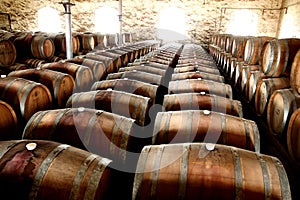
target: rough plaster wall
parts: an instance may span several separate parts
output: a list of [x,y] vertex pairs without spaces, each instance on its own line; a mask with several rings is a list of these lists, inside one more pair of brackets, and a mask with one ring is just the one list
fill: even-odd
[[278,32],[278,37],[281,38],[292,38],[290,37],[300,38],[300,1],[298,0],[284,0],[283,3],[282,7],[285,8],[286,6],[287,10],[283,9],[281,12],[281,14]]
[[[134,32],[140,40],[148,39],[152,39],[156,37],[157,25],[159,14],[162,9],[167,8],[172,5],[185,10],[187,24],[186,24],[188,35],[193,41],[202,44],[207,44],[212,34],[217,33],[226,33],[228,25],[231,19],[231,14],[237,9],[230,9],[233,8],[278,8],[281,6],[281,0],[268,0],[264,1],[258,0],[200,0],[196,1],[192,0],[185,1],[181,0],[146,0],[142,1],[138,0],[123,0],[123,30]],[[58,1],[52,0],[43,1],[31,0],[1,0],[0,5],[2,12],[7,12],[11,14],[12,26],[12,30],[37,30],[38,26],[37,13],[38,9],[49,6],[63,13],[64,9],[62,5],[58,4]],[[118,10],[119,2],[110,0],[106,1],[102,0],[80,0],[70,1],[76,5],[71,8],[72,14],[72,30],[81,32],[88,31],[94,31],[94,27],[95,10],[103,6],[111,6]],[[266,10],[262,16],[262,10],[253,10],[259,17],[257,34],[260,35],[276,36],[280,14],[279,10]],[[64,15],[61,15],[62,31],[64,30]],[[221,13],[221,8],[227,8],[225,13]]]

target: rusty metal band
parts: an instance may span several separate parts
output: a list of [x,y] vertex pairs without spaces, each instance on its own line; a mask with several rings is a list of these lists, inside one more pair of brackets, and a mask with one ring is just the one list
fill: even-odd
[[241,164],[240,158],[236,149],[237,148],[232,147],[231,150],[233,155],[234,163],[235,182],[235,199],[237,200],[241,200],[243,196],[242,187],[243,189],[243,178]]
[[251,124],[253,132],[254,138],[254,144],[255,152],[259,153],[260,151],[260,135],[259,130],[256,123],[253,121],[252,120]]
[[226,127],[226,115],[224,114],[219,115],[221,116],[221,123],[222,133],[221,131],[222,144],[228,144],[227,134]]
[[144,172],[145,173],[149,173],[144,171],[145,169],[146,162],[150,151],[151,150],[151,146],[149,145],[150,146],[145,146],[142,150],[140,155],[139,158],[137,165],[136,171],[134,179],[134,183],[133,187],[132,198],[133,200],[140,199],[142,199],[138,196],[141,194],[141,186],[143,179]]
[[92,173],[90,177],[90,179],[87,185],[87,188],[85,192],[84,199],[89,200],[94,200],[96,195],[99,184],[102,177],[103,172],[104,172],[106,167],[110,164],[111,160],[107,159],[108,158],[103,158],[99,156],[99,157],[95,158],[99,161],[98,162]]
[[[26,91],[23,94],[20,101],[20,109],[22,117],[26,116],[25,115],[25,105],[27,98],[28,94],[32,91],[33,88],[37,86],[41,86],[43,84],[37,83],[32,83],[32,85],[31,83],[27,89],[26,87]],[[20,88],[17,95],[16,94],[15,101],[19,95],[19,92],[23,89],[23,85],[21,90],[21,88]]]
[[257,158],[260,162],[261,167],[263,176],[264,188],[265,200],[270,200],[271,198],[271,186],[270,179],[266,163],[262,156],[258,153],[256,153]]
[[284,63],[284,67],[282,71],[283,74],[286,70],[288,64],[288,60],[290,56],[289,49],[288,41],[284,40],[283,40],[286,52],[286,55],[284,56],[285,60]]
[[251,142],[250,131],[249,124],[247,120],[243,119],[245,133],[246,145],[247,148],[250,149],[252,145],[251,143],[253,142]]
[[224,85],[228,87],[225,88],[228,88],[228,98],[231,99],[232,99],[233,95],[232,93],[232,89],[231,85],[226,84]]
[[[90,118],[86,128],[85,133],[83,140],[83,144],[85,145],[89,145],[90,144],[90,140],[92,135],[92,132],[95,127],[95,125],[97,122],[98,117],[104,112],[98,111],[96,112],[98,113],[93,113],[93,116]],[[100,131],[99,134],[101,134]]]
[[47,171],[53,161],[60,153],[70,147],[68,146],[70,145],[62,144],[58,146],[48,154],[48,155],[43,161],[37,171],[35,176],[33,180],[32,186],[29,195],[29,199],[39,199],[37,198],[40,187],[40,186]]
[[7,91],[13,83],[21,79],[19,78],[17,78],[13,80],[8,83],[5,84],[5,87],[2,93],[2,97],[1,95],[2,99],[6,97],[7,95],[6,96]]
[[[165,130],[164,128],[162,133],[159,134],[162,135],[164,143],[165,142],[169,141],[168,140],[169,132],[170,129],[171,131],[170,123],[172,115],[172,112],[167,112],[169,113],[165,113],[167,114],[165,126],[166,126]],[[163,115],[165,114],[163,113],[162,113]]]
[[[43,111],[39,111],[34,114],[33,115],[26,124],[26,125],[23,132],[22,136],[23,140],[26,133],[26,137],[27,139],[30,138],[35,138],[35,131],[34,131],[36,128],[40,123],[40,122],[47,113],[48,112]],[[31,128],[31,131],[27,132],[27,130],[30,130]],[[34,124],[31,123],[35,122],[34,123]]]
[[[121,158],[122,158],[123,163],[125,163],[126,157],[127,148],[129,139],[130,135],[131,137],[131,132],[133,123],[129,123],[127,120],[127,118],[124,118],[125,124],[124,122],[125,126],[126,127],[122,128],[121,142],[120,145],[120,149],[119,153]],[[134,121],[133,119],[132,121]]]
[[292,199],[291,194],[289,182],[288,178],[283,165],[282,164],[277,158],[273,157],[272,158],[272,159],[276,167],[280,181],[281,189],[281,194],[282,200],[290,200]]
[[179,200],[183,200],[186,199],[185,197],[187,182],[188,177],[189,157],[190,149],[191,147],[189,143],[183,143],[182,148],[183,146],[183,152],[181,158],[180,176],[179,187],[178,194],[178,198]]
[[182,124],[187,123],[186,130],[187,131],[182,133],[186,135],[186,142],[191,142],[195,139],[190,137],[193,135],[196,135],[197,134],[197,130],[196,133],[193,133],[193,117],[194,111],[188,111],[187,120],[183,122],[182,123]]
[[[188,108],[189,110],[193,109],[192,105],[193,107],[193,101],[194,103],[193,98],[194,100],[194,95],[190,94],[186,95],[188,96]],[[199,108],[200,107],[196,108],[199,109]],[[181,104],[180,101],[179,103]],[[182,109],[181,107],[180,109]]]
[[55,133],[57,126],[61,119],[65,114],[66,113],[71,109],[67,109],[63,110],[60,110],[64,112],[60,112],[58,116],[56,118],[52,125],[51,131],[49,132],[48,139],[50,139],[54,138],[53,135]]
[[[58,79],[55,83],[53,90],[54,97],[58,97],[59,87],[60,86],[62,81],[65,76],[59,76],[62,75],[60,72],[56,72],[54,76],[52,76],[51,81],[53,84],[53,80],[54,82],[57,78]],[[48,69],[46,69],[42,71],[41,74],[46,74],[47,70]],[[57,100],[58,102],[58,99]]]
[[281,57],[281,46],[279,40],[276,40],[277,46],[277,56],[276,65],[274,70],[272,74],[270,75],[273,76],[278,70],[278,69]]
[[86,158],[80,166],[79,170],[78,170],[76,175],[74,179],[72,188],[70,192],[69,199],[70,200],[78,199],[78,195],[80,187],[81,184],[84,179],[84,177],[86,173],[89,168],[91,163],[99,156],[94,154],[92,154]]
[[[121,120],[113,126],[113,128],[110,140],[110,147],[109,145],[110,150],[110,154],[114,155],[116,147],[118,136],[118,132],[120,129],[120,125],[123,123],[124,119],[123,117],[120,118]],[[104,135],[106,134],[104,133],[103,133]]]
[[1,147],[0,156],[0,160],[1,160],[3,156],[15,146],[24,141],[20,140],[18,141],[16,141],[10,142],[6,144],[4,143],[5,144],[1,144],[0,149]]
[[160,132],[163,132],[164,134],[164,129],[160,129],[161,125],[160,125],[162,121],[161,118],[162,120],[162,112],[158,112],[156,116],[153,129],[152,144],[155,144],[158,132],[160,135]]
[[152,180],[150,196],[151,199],[155,199],[156,195],[157,185],[159,172],[160,170],[161,159],[163,154],[164,148],[165,150],[165,145],[163,144],[164,145],[159,145],[158,150],[157,148],[156,158],[154,166]]

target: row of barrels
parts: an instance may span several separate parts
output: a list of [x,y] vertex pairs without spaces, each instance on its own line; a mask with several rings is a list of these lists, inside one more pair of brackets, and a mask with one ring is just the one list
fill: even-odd
[[[296,141],[299,132],[292,128],[298,125],[295,117],[290,118],[292,115],[297,116],[299,105],[300,107],[299,85],[300,77],[298,72],[300,55],[300,39],[296,38],[285,38],[281,39],[268,37],[244,37],[244,41],[243,52],[244,56],[239,58],[234,56],[233,54],[227,53],[226,48],[222,50],[218,47],[211,45],[211,53],[219,64],[221,68],[245,99],[255,111],[258,117],[262,119],[267,125],[268,131],[276,137],[288,151],[291,157],[296,163],[300,163],[299,145]],[[255,57],[256,62],[249,62],[249,58]],[[224,34],[225,38],[226,36],[228,41],[229,35]],[[223,59],[220,58],[218,55],[223,55]]]
[[[164,96],[162,112],[157,112],[153,133],[153,144],[144,147],[138,161],[134,182],[133,199],[162,199],[166,198],[177,199],[196,199],[200,198],[215,199],[253,198],[257,197],[284,198],[291,199],[288,179],[282,165],[278,159],[267,155],[259,154],[259,132],[255,122],[242,118],[241,103],[232,99],[231,86],[224,83],[212,58],[200,46],[189,44],[184,45],[168,85],[168,94]],[[257,181],[252,185],[246,183],[250,176]],[[268,179],[268,184],[263,184],[265,178],[272,176],[273,180]],[[222,180],[225,176],[233,182]],[[281,170],[272,171],[279,165]],[[267,163],[267,169],[260,164]],[[238,188],[244,188],[237,193]],[[224,175],[224,170],[228,172]],[[279,184],[278,180],[283,181]]]
[[[26,59],[32,58],[49,61],[55,61],[66,58],[66,39],[64,33],[56,33],[58,34],[50,33],[38,32],[16,31],[12,32],[2,31],[0,34],[1,48],[0,66],[8,67],[13,65],[17,63],[26,63]],[[72,47],[72,51],[74,55],[84,54],[91,51],[95,49],[100,50],[115,48],[119,47],[119,34],[106,34],[87,32],[82,33],[78,33],[74,32],[71,39]],[[132,45],[131,34],[129,33],[122,33],[123,41],[122,46]]]

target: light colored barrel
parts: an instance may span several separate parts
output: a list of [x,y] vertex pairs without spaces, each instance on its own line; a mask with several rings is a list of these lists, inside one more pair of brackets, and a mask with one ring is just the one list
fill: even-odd
[[290,78],[290,82],[291,88],[293,88],[299,95],[300,93],[300,47],[297,53],[294,58],[291,68]]
[[299,108],[293,112],[289,121],[287,131],[287,145],[289,154],[296,163],[300,164],[300,143],[299,134],[300,126],[299,128],[300,122],[300,110]]
[[222,83],[226,82],[225,81],[223,76],[213,74],[197,71],[193,72],[177,73],[173,73],[171,79],[173,81],[179,80],[192,79],[198,79],[200,78],[206,80],[210,80]]
[[280,160],[274,157],[220,144],[198,143],[182,143],[180,144],[171,144],[153,145],[145,146],[140,154],[134,179],[133,196],[133,200],[164,199],[269,199],[279,199],[288,200],[292,199],[288,176]]

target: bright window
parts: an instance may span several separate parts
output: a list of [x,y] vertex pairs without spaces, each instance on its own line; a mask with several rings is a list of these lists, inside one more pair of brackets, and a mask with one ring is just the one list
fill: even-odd
[[112,34],[113,33],[118,33],[119,31],[119,25],[120,27],[119,19],[118,15],[119,15],[118,11],[116,9],[106,6],[101,8],[100,8],[95,11],[95,31],[98,32],[105,34],[108,33]]
[[257,14],[252,12],[252,11],[246,9],[242,9],[237,11],[236,11],[232,14],[231,21],[227,29],[227,33],[235,35],[247,36],[248,35],[255,35],[257,34],[257,30],[258,18]]
[[48,32],[57,33],[61,31],[61,23],[59,15],[59,13],[56,9],[49,7],[43,7],[45,8],[41,8],[38,12],[38,27],[40,31],[44,32]]
[[162,10],[159,16],[159,20],[157,28],[158,28],[158,34],[157,32],[158,39],[161,39],[165,41],[172,41],[183,40],[187,39],[186,32],[185,14],[184,10],[178,8],[174,6]]

